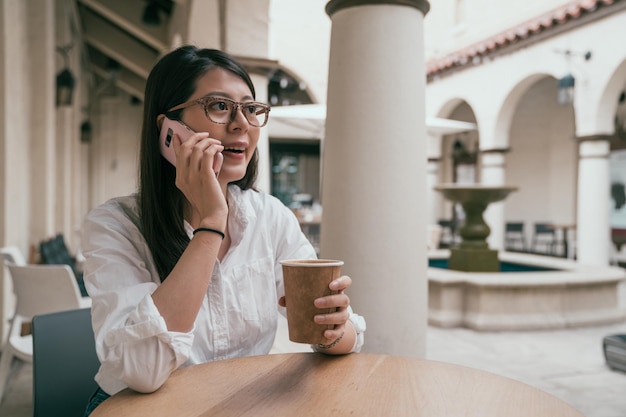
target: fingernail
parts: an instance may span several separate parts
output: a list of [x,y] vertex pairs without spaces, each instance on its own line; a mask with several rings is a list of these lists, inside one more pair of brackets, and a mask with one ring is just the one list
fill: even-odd
[[315,300],[314,299],[314,303],[316,307],[320,308],[326,306],[326,300],[323,298],[319,298]]
[[330,284],[330,289],[335,290],[339,287],[339,282],[337,281],[332,281]]

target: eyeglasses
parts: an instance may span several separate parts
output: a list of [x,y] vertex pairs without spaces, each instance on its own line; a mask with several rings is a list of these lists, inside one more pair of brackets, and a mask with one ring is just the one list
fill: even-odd
[[236,116],[237,109],[240,109],[250,125],[256,127],[261,127],[265,126],[269,118],[270,106],[262,103],[250,101],[251,102],[238,102],[227,98],[214,96],[208,96],[198,99],[189,101],[176,106],[168,110],[168,113],[186,108],[197,104],[202,105],[206,116],[211,122],[218,124],[228,124],[232,122]]

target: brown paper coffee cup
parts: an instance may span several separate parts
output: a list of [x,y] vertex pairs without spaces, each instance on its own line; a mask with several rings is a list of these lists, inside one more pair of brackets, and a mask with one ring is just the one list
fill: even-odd
[[331,291],[329,285],[332,281],[340,276],[343,261],[322,259],[312,260],[286,260],[280,261],[283,272],[287,316],[289,335],[289,340],[298,343],[321,344],[329,342],[323,335],[325,330],[332,329],[334,325],[321,325],[314,322],[314,316],[318,314],[333,313],[337,308],[318,309],[314,306],[314,299],[335,293],[338,291]]

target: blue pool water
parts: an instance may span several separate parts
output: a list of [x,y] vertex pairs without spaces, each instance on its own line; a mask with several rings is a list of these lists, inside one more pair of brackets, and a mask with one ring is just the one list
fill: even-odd
[[[558,269],[516,263],[503,261],[500,261],[500,272],[522,272],[545,271],[557,271]],[[448,259],[444,258],[445,259],[429,259],[429,267],[432,267],[444,269],[448,269]]]

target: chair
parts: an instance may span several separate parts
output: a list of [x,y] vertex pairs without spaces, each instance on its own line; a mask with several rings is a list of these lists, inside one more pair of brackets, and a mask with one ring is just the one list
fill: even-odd
[[97,385],[94,379],[100,364],[96,353],[93,330],[91,323],[91,310],[86,308],[34,316],[32,324],[33,334],[33,417],[54,416],[73,416],[80,417],[84,414],[87,404]]
[[449,248],[453,246],[456,241],[456,223],[454,220],[438,219],[438,225],[441,226],[441,235],[439,243],[439,248]]
[[84,284],[82,271],[80,271],[76,263],[76,259],[71,255],[67,247],[62,234],[58,234],[53,238],[40,243],[39,248],[42,264],[64,264],[70,266],[76,279],[81,293],[83,297],[88,296]]
[[17,265],[25,265],[26,261],[20,249],[14,246],[9,246],[0,248],[0,253],[4,261]]
[[32,342],[32,335],[23,335],[21,330],[24,323],[28,323],[36,315],[45,314],[60,311],[90,307],[91,298],[82,298],[72,271],[68,265],[26,265],[20,266],[7,263],[13,285],[16,301],[15,313],[11,321],[8,338],[3,348],[0,358],[0,403],[10,375],[13,357],[25,362],[32,362],[33,349]]
[[[542,253],[550,255],[555,255],[556,239],[556,235],[555,228],[548,223],[535,223],[534,228],[534,232],[532,240],[531,249],[533,252]],[[538,250],[540,246],[543,246],[544,250]]]
[[438,224],[429,224],[427,230],[427,250],[435,250],[439,248],[442,234],[442,227]]
[[507,251],[526,251],[526,239],[524,231],[524,222],[507,222],[505,230],[505,247]]
[[[2,310],[0,310],[0,319],[2,323],[0,326],[0,350],[5,345],[8,334],[5,330],[5,326],[8,327],[9,321],[11,319],[14,307],[14,302],[12,286],[5,286],[1,289],[7,293],[0,292],[0,299],[3,299],[0,303]],[[25,265],[26,261],[20,249],[15,246],[8,246],[6,247],[1,247],[0,250],[1,259],[6,263],[10,263],[18,265]],[[8,281],[9,274],[8,270],[4,270],[6,280]],[[2,286],[1,281],[0,286]]]

